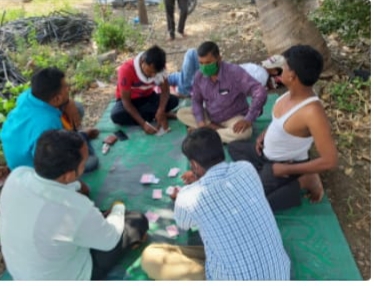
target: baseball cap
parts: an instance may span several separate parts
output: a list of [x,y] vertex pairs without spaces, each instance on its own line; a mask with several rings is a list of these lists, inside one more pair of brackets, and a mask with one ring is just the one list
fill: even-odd
[[271,69],[274,68],[282,68],[283,65],[285,61],[284,57],[281,55],[274,55],[263,61],[262,62],[262,66],[265,68]]

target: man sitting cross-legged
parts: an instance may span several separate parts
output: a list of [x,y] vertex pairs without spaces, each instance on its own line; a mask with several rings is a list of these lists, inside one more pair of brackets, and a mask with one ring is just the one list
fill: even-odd
[[[331,134],[330,125],[322,104],[313,89],[313,85],[318,79],[323,67],[323,60],[321,54],[310,46],[297,45],[290,48],[283,53],[286,61],[283,67],[282,82],[290,90],[277,100],[273,109],[272,120],[267,129],[257,139],[256,143],[252,144],[247,141],[239,141],[229,144],[228,150],[233,160],[246,160],[251,162],[258,171],[264,186],[265,192],[271,206],[274,211],[296,206],[301,203],[300,188],[308,190],[312,202],[319,202],[323,196],[323,187],[318,172],[334,168],[337,164],[337,150]],[[308,152],[314,140],[315,145],[319,155],[316,159],[309,160]]]
[[180,191],[175,201],[174,215],[177,225],[181,228],[186,230],[196,226],[203,241],[204,246],[180,246],[164,244],[152,244],[143,251],[142,258],[142,267],[150,278],[158,280],[225,280],[290,280],[290,261],[284,249],[280,233],[273,214],[266,199],[262,185],[256,170],[247,162],[240,162],[226,163],[222,142],[217,132],[206,127],[193,130],[182,143],[182,151],[189,161],[197,180]]
[[88,155],[87,145],[78,133],[64,130],[52,130],[42,134],[37,142],[34,160],[35,169],[28,167],[19,167],[12,171],[5,183],[0,198],[0,233],[2,250],[7,267],[14,280],[92,280],[104,279],[109,271],[129,249],[143,240],[148,229],[148,222],[143,214],[135,212],[125,212],[125,205],[121,202],[114,203],[106,218],[102,214],[87,197],[76,191],[80,189],[80,184],[77,180],[82,175]]
[[[171,112],[178,104],[178,98],[169,94],[169,86],[165,70],[166,60],[166,54],[164,50],[157,46],[153,46],[144,52],[139,53],[134,59],[131,59],[122,64],[118,70],[118,75],[116,93],[116,102],[111,112],[111,120],[115,123],[121,125],[139,125],[148,134],[155,134],[161,126],[165,131],[168,130],[168,123],[167,118],[176,116]],[[161,94],[156,93],[154,89],[158,85],[161,90]],[[157,128],[149,124],[155,119],[157,122]]]
[[[192,87],[192,107],[187,107],[179,109],[177,113],[177,118],[183,123],[192,128],[202,127],[206,126],[213,129],[217,130],[223,142],[228,143],[237,140],[246,139],[250,137],[252,133],[252,124],[261,113],[267,98],[267,94],[265,88],[242,68],[240,66],[222,61],[218,47],[216,43],[208,41],[201,44],[197,50],[200,69],[195,75]],[[251,96],[252,100],[251,107],[247,102],[247,96]]]

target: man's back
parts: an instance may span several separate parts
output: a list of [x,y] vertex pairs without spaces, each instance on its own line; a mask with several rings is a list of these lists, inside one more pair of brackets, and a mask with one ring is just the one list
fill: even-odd
[[[192,225],[198,226],[204,245],[206,254],[206,271],[207,279],[214,280],[286,280],[290,278],[290,261],[283,247],[281,237],[271,210],[265,197],[261,182],[255,170],[251,164],[243,162],[235,163],[221,163],[209,169],[207,173],[197,182],[185,188],[178,196],[175,213],[182,220],[178,221],[183,228],[183,222],[188,216]],[[179,210],[183,208],[186,212]]]
[[61,113],[58,109],[40,100],[33,96],[30,88],[20,95],[17,101],[16,108],[11,111],[4,123],[1,134],[1,139],[7,164],[10,169],[13,169],[19,166],[33,166],[33,154],[35,146],[37,140],[44,131],[54,129],[62,129],[62,124],[60,119]]
[[64,185],[38,177],[32,168],[26,167],[19,167],[11,173],[1,193],[0,206],[1,213],[0,219],[2,251],[9,271],[15,280],[89,280],[91,276],[92,264],[89,248],[79,246],[79,242],[74,242],[77,231],[87,212],[94,204],[84,196],[75,191],[80,185],[76,183]]

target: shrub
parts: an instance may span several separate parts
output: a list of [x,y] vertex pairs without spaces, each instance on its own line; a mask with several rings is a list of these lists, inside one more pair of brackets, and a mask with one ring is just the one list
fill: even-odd
[[370,39],[371,27],[370,23],[371,19],[371,5],[369,0],[324,0],[320,8],[310,15],[312,19],[323,34],[328,34],[332,32],[337,32],[343,40],[349,43],[362,36]]

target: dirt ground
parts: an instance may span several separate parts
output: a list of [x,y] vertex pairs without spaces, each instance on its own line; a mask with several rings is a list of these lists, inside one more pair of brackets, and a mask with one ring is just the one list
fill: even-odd
[[[189,48],[195,48],[205,40],[212,40],[218,43],[224,60],[235,63],[252,62],[258,63],[268,56],[266,49],[261,40],[261,31],[257,23],[258,15],[255,6],[250,4],[251,0],[237,0],[233,1],[219,0],[198,0],[198,4],[194,12],[188,17],[185,31],[188,37],[182,39],[178,34],[175,41],[167,41],[166,17],[162,5],[157,6],[147,6],[149,25],[142,28],[147,40],[144,48],[156,43],[167,51],[167,71],[176,71],[181,65],[184,53]],[[349,145],[338,141],[339,137],[335,134],[339,149],[339,166],[337,170],[325,173],[322,177],[327,194],[337,215],[363,277],[366,280],[371,278],[371,181],[370,130],[366,130],[366,136],[354,136]],[[82,99],[86,108],[86,119],[84,123],[86,126],[93,125],[97,122],[110,99],[114,96],[115,85],[107,82],[104,88],[92,88],[79,95]],[[345,47],[335,37],[328,37],[327,39],[333,55],[343,65],[342,69],[351,69],[358,64],[356,56],[346,51]],[[113,10],[117,14],[122,15],[131,21],[137,16],[137,8],[133,5],[128,5],[123,8]],[[85,12],[92,14],[92,8],[93,0],[83,0],[75,1],[67,0],[71,3],[75,2],[74,6]],[[9,7],[22,5],[27,9],[37,9],[37,3],[20,4],[21,0],[6,0]],[[136,54],[140,50],[136,50],[133,54],[120,54],[117,60],[118,65],[124,60]],[[332,123],[337,119],[332,115],[335,111],[326,107]],[[370,70],[370,58],[360,65]],[[363,48],[356,53],[370,52],[370,39],[368,51]],[[176,22],[180,16],[176,12]],[[341,52],[344,47],[345,53]],[[337,132],[336,127],[333,132]]]

